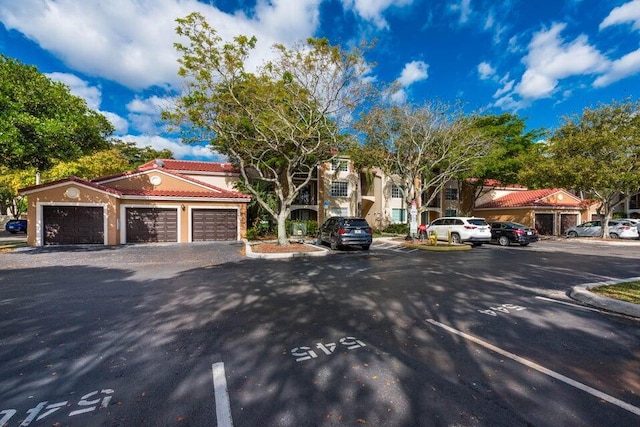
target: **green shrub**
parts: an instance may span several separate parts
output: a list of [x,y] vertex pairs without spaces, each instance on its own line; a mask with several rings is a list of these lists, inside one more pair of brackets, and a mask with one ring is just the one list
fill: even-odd
[[249,240],[256,240],[259,234],[258,230],[255,228],[248,228],[246,234],[246,239]]
[[409,233],[409,226],[406,224],[389,224],[383,231],[384,233],[405,235]]

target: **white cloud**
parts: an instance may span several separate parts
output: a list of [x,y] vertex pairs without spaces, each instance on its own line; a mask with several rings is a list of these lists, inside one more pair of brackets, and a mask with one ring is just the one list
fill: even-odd
[[640,72],[640,49],[626,55],[619,59],[611,62],[609,70],[604,74],[596,79],[593,84],[596,87],[603,87],[627,77]]
[[600,23],[599,27],[601,30],[610,26],[633,22],[633,29],[640,30],[640,0],[634,0],[613,9],[607,17]]
[[429,65],[422,61],[412,61],[412,62],[405,64],[405,66],[401,73],[400,77],[398,78],[398,82],[404,87],[409,86],[415,82],[424,80],[428,78],[428,71]]
[[496,70],[487,62],[483,62],[478,65],[477,69],[481,80],[486,80],[490,79],[495,76]]
[[142,148],[150,145],[153,149],[160,150],[167,149],[172,151],[175,158],[181,159],[190,158],[194,158],[212,160],[221,160],[221,155],[212,151],[208,145],[191,145],[182,143],[180,140],[167,138],[159,136],[154,136],[126,135],[120,138],[126,142],[133,142],[136,146]]
[[449,5],[449,10],[456,13],[460,13],[459,20],[459,24],[466,24],[469,20],[472,13],[471,4],[471,0],[459,0],[461,2]]
[[274,42],[291,43],[313,35],[318,25],[318,8],[321,0],[260,0],[251,19],[242,13],[227,14],[212,6],[193,0],[114,0],[110,1],[92,0],[59,0],[55,1],[35,0],[22,0],[2,3],[0,7],[0,19],[7,29],[17,30],[63,61],[68,67],[90,76],[100,77],[117,82],[132,89],[142,89],[157,85],[176,85],[180,82],[177,73],[177,53],[172,44],[177,41],[175,19],[196,11],[201,12],[224,40],[240,34],[257,36],[259,43],[251,58],[254,66],[262,63],[262,59],[272,57],[271,47]]
[[73,74],[66,73],[55,72],[44,74],[52,80],[60,82],[66,85],[70,88],[70,93],[73,95],[84,99],[90,109],[95,110],[99,110],[102,100],[101,88],[92,86],[86,81]]
[[593,74],[605,71],[608,66],[608,59],[601,54],[596,48],[588,44],[586,36],[582,35],[577,37],[574,41],[566,44],[560,36],[560,32],[565,28],[566,24],[555,24],[548,30],[544,30],[535,34],[528,47],[529,51],[523,60],[527,68],[515,90],[517,94],[525,98],[537,99],[551,96],[558,84],[559,80],[572,76]]
[[110,122],[114,126],[116,135],[120,135],[128,133],[129,128],[129,122],[124,118],[117,114],[111,112],[103,111],[99,112],[104,115]]
[[85,100],[88,108],[104,115],[111,123],[114,126],[116,134],[127,133],[129,125],[127,120],[115,113],[107,111],[103,111],[100,109],[102,101],[102,92],[100,87],[90,85],[90,83],[73,74],[56,72],[44,74],[51,79],[63,83],[70,88],[70,93]]
[[386,10],[392,7],[403,7],[412,4],[414,0],[342,0],[343,7],[348,10],[353,10],[364,20],[373,22],[379,29],[384,29],[388,28],[388,24],[383,15]]
[[515,80],[509,79],[509,74],[507,74],[504,78],[500,80],[502,87],[497,90],[493,95],[493,98],[499,98],[505,94],[506,94],[512,91],[515,84]]

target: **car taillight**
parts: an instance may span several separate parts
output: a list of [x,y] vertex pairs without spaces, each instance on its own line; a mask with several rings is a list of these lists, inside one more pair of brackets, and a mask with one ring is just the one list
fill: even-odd
[[365,229],[367,233],[372,234],[373,234],[373,229],[370,227],[369,227]]
[[514,234],[519,235],[524,235],[525,233],[525,231],[520,229],[516,229],[515,231],[514,229]]
[[466,229],[470,229],[472,230],[478,228],[475,226],[469,225],[465,225],[464,228]]
[[630,226],[622,226],[621,229],[624,230],[629,230],[630,228]]
[[346,233],[346,229],[341,227],[341,228],[338,229],[338,234],[340,234],[341,235]]

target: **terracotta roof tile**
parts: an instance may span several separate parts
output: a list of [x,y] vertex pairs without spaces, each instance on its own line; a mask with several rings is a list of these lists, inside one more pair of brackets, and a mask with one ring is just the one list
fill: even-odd
[[[145,163],[137,169],[159,168],[161,167],[169,170],[185,172],[185,171],[196,172],[227,173],[239,173],[238,169],[230,163],[209,162],[197,161],[191,161],[168,159],[158,159]],[[163,166],[158,165],[159,161]]]
[[[544,189],[534,190],[516,191],[476,207],[476,209],[506,208],[513,207],[524,207],[543,206],[552,207],[556,206],[575,207],[583,207],[584,201],[578,200],[564,189],[558,188],[552,189]],[[562,202],[556,203],[544,199],[558,192],[571,195],[565,198]]]
[[65,178],[37,185],[26,187],[19,190],[19,193],[31,192],[42,188],[54,186],[68,182],[73,182],[87,186],[93,188],[97,190],[106,192],[118,195],[122,194],[119,190],[101,185],[95,182],[86,180],[75,176],[72,176]]
[[219,191],[199,191],[177,190],[154,190],[132,189],[121,189],[120,191],[123,195],[130,196],[168,197],[191,198],[207,198],[242,199],[250,199],[251,196],[236,192],[221,190]]

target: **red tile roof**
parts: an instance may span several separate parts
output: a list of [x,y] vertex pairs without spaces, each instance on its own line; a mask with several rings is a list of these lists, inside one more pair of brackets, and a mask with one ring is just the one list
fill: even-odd
[[[561,188],[554,188],[552,189],[544,189],[534,190],[516,191],[476,207],[476,209],[506,208],[521,207],[556,207],[560,206],[567,207],[580,207],[584,206],[585,202]],[[561,193],[565,195],[564,199],[560,202],[554,203],[550,200],[545,200],[550,196],[557,193]]]
[[230,163],[205,162],[201,161],[189,161],[169,159],[156,159],[139,166],[138,169],[160,168],[176,171],[187,172],[185,171],[194,172],[225,173],[239,173],[238,169]]
[[75,176],[71,176],[66,178],[37,185],[35,185],[19,189],[19,193],[25,193],[34,191],[42,188],[55,186],[61,184],[68,182],[73,182],[87,186],[93,188],[97,190],[106,192],[117,195],[121,194],[119,190],[103,186],[94,182],[90,181]]

